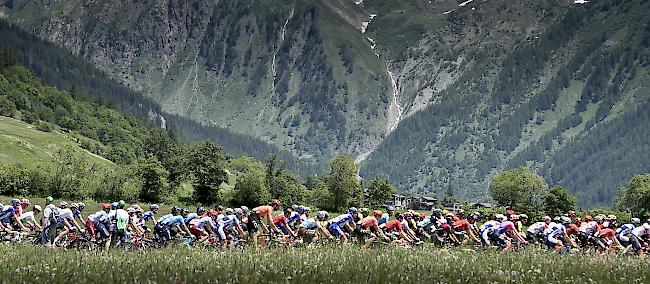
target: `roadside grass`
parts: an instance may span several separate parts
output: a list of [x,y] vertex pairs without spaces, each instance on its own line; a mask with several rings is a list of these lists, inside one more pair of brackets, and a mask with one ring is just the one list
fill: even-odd
[[650,279],[647,260],[628,256],[617,256],[559,255],[554,253],[529,250],[509,254],[460,250],[443,250],[428,246],[415,249],[377,247],[367,251],[361,251],[358,246],[335,247],[331,246],[285,250],[277,249],[250,250],[221,252],[198,248],[153,250],[145,253],[115,250],[108,253],[101,253],[73,250],[61,251],[26,245],[0,245],[0,255],[12,261],[0,262],[0,274],[4,283],[34,282],[67,283],[71,281],[79,283],[97,282],[112,283],[122,282],[193,283],[237,282],[274,283],[292,281],[298,283],[480,283],[585,283],[589,282],[606,283],[647,283]]

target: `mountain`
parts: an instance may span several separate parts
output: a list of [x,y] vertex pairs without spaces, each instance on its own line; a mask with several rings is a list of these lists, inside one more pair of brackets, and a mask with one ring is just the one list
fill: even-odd
[[499,170],[526,165],[544,176],[550,184],[563,184],[578,196],[579,205],[587,207],[609,205],[616,191],[632,174],[649,170],[648,134],[648,48],[650,41],[650,2],[641,0],[612,0],[590,1],[548,0],[538,1],[371,0],[215,1],[201,0],[133,1],[47,1],[5,0],[0,13],[11,22],[88,60],[112,78],[139,91],[162,105],[162,110],[209,125],[215,125],[260,138],[319,165],[338,152],[349,152],[359,158],[362,177],[381,175],[389,177],[401,190],[426,194],[442,193],[450,184],[463,199],[486,200],[489,180]]
[[164,128],[185,142],[191,144],[204,140],[210,140],[221,144],[227,153],[238,156],[246,155],[262,160],[273,154],[277,155],[280,159],[288,162],[288,167],[298,173],[304,175],[312,171],[315,166],[311,163],[297,159],[289,152],[254,137],[218,127],[205,125],[183,117],[167,113],[155,102],[111,79],[104,73],[88,62],[50,43],[40,39],[5,21],[0,20],[0,36],[3,40],[0,45],[9,49],[19,62],[33,71],[40,79],[62,90],[70,91],[76,99],[92,101],[118,110],[124,113],[133,114],[142,121]]

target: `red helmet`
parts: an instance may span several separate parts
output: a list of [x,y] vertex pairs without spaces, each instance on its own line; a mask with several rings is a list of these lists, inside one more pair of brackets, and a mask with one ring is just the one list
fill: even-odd
[[380,210],[374,210],[373,213],[374,216],[380,216],[384,213]]
[[111,205],[109,204],[102,204],[102,209],[111,209]]
[[281,201],[277,199],[273,199],[271,202],[271,205],[274,206],[279,206],[277,207],[281,206]]
[[512,210],[507,210],[506,213],[507,217],[508,216],[515,214],[516,213]]
[[583,219],[586,221],[584,222],[589,222],[593,221],[593,218],[589,215],[585,215]]
[[212,216],[213,217],[218,215],[218,212],[214,210],[210,210],[207,212],[208,216]]
[[27,206],[31,205],[31,203],[29,199],[24,198],[20,201],[21,205]]

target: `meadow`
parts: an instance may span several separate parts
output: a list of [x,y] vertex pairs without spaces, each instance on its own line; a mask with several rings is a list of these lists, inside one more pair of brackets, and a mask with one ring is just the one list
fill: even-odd
[[376,247],[368,251],[361,251],[358,246],[335,247],[331,246],[282,250],[276,249],[233,251],[222,252],[200,248],[164,249],[142,252],[114,250],[107,253],[72,250],[52,250],[24,244],[20,245],[0,245],[0,254],[5,261],[0,262],[0,283],[40,282],[59,283],[123,283],[127,282],[140,283],[210,283],[255,282],[272,283],[285,282],[310,283],[530,283],[650,283],[649,260],[630,256],[592,256],[579,254],[567,255],[536,251],[532,249],[509,254],[484,251],[478,252],[460,249],[444,250],[428,246],[412,249],[388,247]]

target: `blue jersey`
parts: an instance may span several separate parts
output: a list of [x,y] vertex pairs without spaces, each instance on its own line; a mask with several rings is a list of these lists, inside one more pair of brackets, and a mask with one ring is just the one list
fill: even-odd
[[164,215],[156,221],[158,222],[156,223],[164,223],[170,218],[174,216],[171,214],[167,214],[165,215]]
[[626,235],[632,232],[632,231],[635,227],[634,225],[630,224],[625,224],[616,230],[616,236],[625,235]]
[[383,224],[389,221],[390,217],[391,216],[387,213],[383,213],[379,219],[378,222],[379,225]]
[[10,222],[12,220],[16,213],[14,208],[11,206],[5,206],[0,214],[0,222],[5,223],[5,224]]
[[184,219],[182,216],[172,216],[166,220],[166,225],[173,227],[179,225],[183,225],[185,224]]
[[189,213],[185,218],[185,220],[184,220],[186,224],[190,222],[197,217],[198,217],[198,214],[196,213]]
[[549,236],[562,235],[566,233],[566,228],[564,225],[557,223],[550,223],[548,227],[544,230],[544,234],[545,236]]
[[292,212],[289,218],[287,218],[287,223],[290,224],[294,223],[294,222],[302,220],[301,219],[301,215],[297,212]]
[[143,212],[143,217],[141,218],[145,221],[152,220],[154,220],[155,214],[153,211],[148,211],[144,213]]
[[330,219],[330,224],[336,224],[339,226],[343,226],[347,223],[353,223],[355,222],[353,216],[350,214],[342,214],[335,218],[331,220]]

